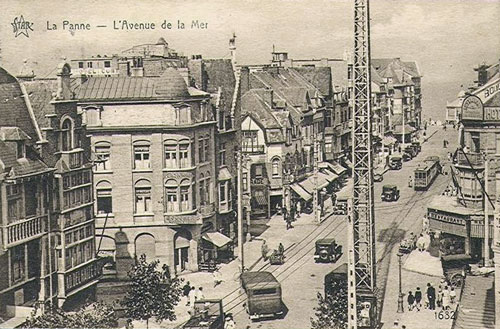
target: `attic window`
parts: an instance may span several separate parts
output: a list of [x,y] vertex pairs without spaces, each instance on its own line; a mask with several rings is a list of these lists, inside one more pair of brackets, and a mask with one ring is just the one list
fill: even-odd
[[111,66],[111,62],[109,61],[104,61],[104,67],[106,68],[110,68]]
[[24,141],[18,141],[17,144],[17,159],[25,158],[26,152],[25,145]]

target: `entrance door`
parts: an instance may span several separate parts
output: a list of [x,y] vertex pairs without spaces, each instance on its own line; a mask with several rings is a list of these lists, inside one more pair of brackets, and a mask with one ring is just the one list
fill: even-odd
[[185,248],[179,248],[175,250],[175,257],[174,255],[175,261],[175,265],[177,273],[181,272],[185,270],[189,261],[189,257],[188,254],[189,248],[187,247],[183,247]]

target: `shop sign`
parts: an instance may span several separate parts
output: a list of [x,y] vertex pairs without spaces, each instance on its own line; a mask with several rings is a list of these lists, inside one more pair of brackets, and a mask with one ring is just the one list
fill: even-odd
[[488,107],[484,109],[484,120],[489,121],[500,121],[500,108],[492,108]]
[[464,99],[461,110],[462,114],[462,119],[465,120],[483,120],[483,104],[480,98],[476,96],[471,95]]

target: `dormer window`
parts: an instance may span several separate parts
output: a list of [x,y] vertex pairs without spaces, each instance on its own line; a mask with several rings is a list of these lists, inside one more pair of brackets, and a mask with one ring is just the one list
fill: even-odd
[[16,142],[17,146],[17,159],[25,158],[26,156],[26,151],[25,142],[23,141],[18,141]]
[[68,118],[67,118],[63,120],[61,127],[61,150],[64,151],[68,151],[72,149],[73,147],[73,122]]

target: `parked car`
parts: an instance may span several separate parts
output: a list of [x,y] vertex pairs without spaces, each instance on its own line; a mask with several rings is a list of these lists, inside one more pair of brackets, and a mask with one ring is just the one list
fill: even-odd
[[244,306],[252,321],[266,317],[279,317],[284,315],[284,309],[282,299],[281,285],[274,276],[270,272],[262,271],[255,271],[251,272],[243,272],[240,277],[242,290],[243,289],[247,296],[247,301]]
[[396,201],[398,200],[400,196],[400,192],[397,186],[395,185],[384,185],[382,191],[382,193],[381,197],[382,201]]
[[412,146],[416,151],[417,154],[421,152],[421,146],[420,142],[416,141],[414,141],[413,143],[412,141]]
[[342,246],[336,243],[335,238],[325,238],[321,239],[318,239],[315,244],[315,252],[314,256],[315,262],[335,262],[341,257],[342,253]]
[[223,329],[224,325],[224,315],[222,303],[221,299],[204,299],[200,301],[196,301],[194,307],[194,311],[190,318],[182,327],[184,329]]
[[402,168],[402,157],[398,155],[394,155],[390,157],[389,164],[389,168],[392,170],[398,170]]
[[446,278],[450,283],[452,287],[460,288],[466,275],[470,269],[470,265],[475,263],[479,260],[474,260],[470,255],[466,254],[456,254],[452,255],[441,256],[441,260],[444,274]]
[[411,146],[407,146],[403,149],[402,154],[403,161],[408,161],[414,158],[414,152],[412,147]]

